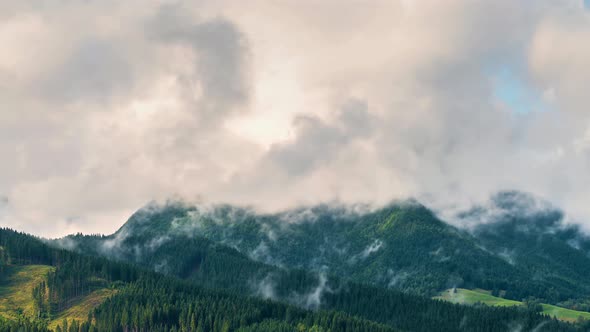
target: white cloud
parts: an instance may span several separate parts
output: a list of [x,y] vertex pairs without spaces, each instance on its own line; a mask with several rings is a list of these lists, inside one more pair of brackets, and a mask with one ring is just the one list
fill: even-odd
[[[590,217],[585,199],[589,181],[586,142],[590,119],[584,87],[588,86],[590,15],[578,1],[521,3],[512,1],[377,1],[349,2],[184,1],[115,1],[21,2],[0,4],[0,42],[6,46],[0,57],[0,152],[5,158],[0,167],[0,194],[7,202],[1,205],[0,224],[48,236],[61,235],[71,231],[109,232],[117,228],[127,215],[150,200],[177,197],[255,204],[267,210],[326,200],[383,202],[412,195],[436,207],[446,208],[483,199],[498,189],[526,190],[556,202],[577,218]],[[517,69],[523,80],[552,104],[548,111],[514,115],[495,98],[489,69],[504,65]]]

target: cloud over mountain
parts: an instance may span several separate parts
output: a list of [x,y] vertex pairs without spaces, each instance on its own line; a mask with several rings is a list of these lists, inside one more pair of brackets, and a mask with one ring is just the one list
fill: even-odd
[[[442,209],[471,204],[501,189],[525,190],[560,205],[579,222],[589,218],[590,210],[585,201],[589,185],[590,114],[584,87],[590,83],[590,50],[586,42],[590,34],[590,13],[580,1],[522,3],[511,1],[373,1],[369,3],[330,1],[311,3],[205,1],[87,1],[49,2],[23,1],[0,4],[0,41],[5,47],[0,57],[0,150],[4,158],[0,166],[0,224],[51,237],[79,230],[87,232],[112,232],[131,212],[148,201],[176,197],[252,204],[268,210],[321,201],[382,202],[411,196]],[[532,103],[517,111],[500,87],[509,86],[516,78]]]

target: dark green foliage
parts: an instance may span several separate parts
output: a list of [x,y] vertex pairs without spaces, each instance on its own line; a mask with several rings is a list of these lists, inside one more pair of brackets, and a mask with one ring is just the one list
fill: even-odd
[[[412,254],[419,263],[417,269],[450,248],[470,248],[468,244],[475,246],[473,237],[443,223],[421,206],[395,206],[370,214],[363,214],[363,223],[356,222],[345,212],[332,213],[330,209],[319,211],[313,220],[296,223],[282,230],[267,215],[258,220],[246,211],[223,207],[210,218],[194,224],[195,210],[179,206],[140,212],[113,236],[73,236],[61,241],[62,246],[75,248],[79,253],[50,247],[36,238],[9,230],[0,230],[0,245],[4,254],[3,261],[13,264],[43,264],[55,266],[55,271],[32,292],[40,312],[49,318],[68,307],[70,301],[100,287],[118,285],[118,292],[91,312],[87,321],[63,323],[57,331],[362,331],[388,331],[395,329],[410,331],[578,331],[586,328],[556,321],[531,310],[511,308],[470,307],[452,304],[385,288],[394,276],[388,274],[391,263],[411,268]],[[446,267],[439,266],[424,272],[425,276],[409,283],[421,292],[441,286],[441,281],[458,276],[466,283],[484,282],[484,277],[507,280],[513,277],[518,281],[520,270],[513,275],[476,274],[470,279],[464,277],[469,270],[457,262]],[[331,255],[342,256],[329,270],[353,266],[359,274],[350,279],[332,275],[310,265],[315,257],[321,266]],[[480,252],[459,254],[455,255],[474,264],[481,258],[484,270],[507,262],[493,255],[482,257]],[[225,241],[240,233],[243,244],[232,242],[239,250],[224,245],[220,233],[227,228]],[[252,260],[249,255],[272,264],[278,252],[281,256],[280,265],[304,269],[286,269]],[[322,250],[330,254],[312,256],[319,243],[330,243],[336,247]],[[369,277],[386,268],[385,280]],[[358,242],[339,242],[344,234],[349,239],[359,238]],[[262,235],[267,248],[264,254],[259,250]],[[270,296],[274,301],[259,299],[248,295]],[[337,248],[344,248],[355,255],[339,254]],[[293,249],[301,246],[301,252],[289,252],[280,246]],[[133,263],[162,273],[151,272],[125,262]],[[364,275],[372,285],[360,284]],[[225,220],[240,220],[229,226]],[[362,252],[373,247],[365,257]],[[25,321],[7,324],[29,324]],[[389,254],[395,262],[387,261]]]
[[574,331],[576,328],[532,311],[505,307],[489,307],[485,306],[473,307],[451,304],[441,301],[435,301],[406,294],[389,292],[373,287],[356,285],[345,292],[326,294],[323,307],[328,307],[334,310],[338,310],[410,331],[509,331],[513,327],[520,326],[522,331]]
[[[478,220],[493,211],[488,218],[490,222],[476,225],[473,232],[477,239],[486,249],[503,257],[526,275],[543,282],[539,283],[518,279],[513,281],[514,287],[499,287],[507,290],[505,297],[520,300],[532,295],[547,303],[585,303],[590,295],[590,259],[588,255],[590,251],[590,239],[580,231],[576,225],[564,225],[562,212],[527,195],[515,192],[504,192],[493,197],[490,208],[477,208],[463,214],[462,217],[467,220],[474,219]],[[580,304],[579,309],[585,307]]]
[[0,316],[0,332],[49,332],[49,330],[44,322],[36,320],[31,320],[24,318],[20,318],[14,321],[9,321],[4,319]]
[[[126,257],[142,265],[156,268],[163,259],[167,262],[167,273],[183,277],[188,280],[207,287],[228,289],[244,295],[264,295],[300,306],[324,310],[336,310],[401,329],[415,331],[504,331],[513,326],[520,326],[532,329],[542,324],[540,331],[569,331],[575,329],[571,326],[528,311],[511,308],[466,307],[372,286],[365,286],[338,278],[302,270],[287,270],[255,262],[237,251],[203,238],[178,235],[172,240],[164,241],[152,251],[141,243],[151,243],[150,237],[146,237],[140,232],[132,232],[120,241],[116,250],[118,257]],[[92,237],[77,236],[78,250],[84,251],[84,242],[89,247],[87,251],[100,252],[102,240]],[[255,329],[263,329],[264,324],[275,324],[267,322],[251,327]],[[144,252],[150,253],[137,255],[137,248]],[[288,329],[293,327],[282,324],[280,328]],[[262,287],[271,294],[260,293]],[[193,269],[188,268],[192,262]]]
[[[12,264],[22,265],[33,264],[40,264],[54,266],[56,270],[48,275],[46,280],[33,289],[33,299],[40,318],[50,318],[55,314],[69,307],[71,300],[85,295],[98,288],[104,287],[113,281],[130,282],[135,280],[141,275],[145,273],[130,265],[111,261],[104,258],[85,256],[62,249],[57,249],[50,247],[37,238],[7,229],[0,229],[0,245]],[[4,276],[0,275],[0,280]]]
[[[38,239],[9,230],[0,229],[0,242],[13,260],[22,263],[48,264],[56,267],[55,273],[49,275],[47,284],[43,282],[33,290],[33,298],[39,307],[52,306],[47,315],[61,311],[68,301],[84,293],[86,288],[90,289],[97,280],[122,281],[128,283],[118,293],[94,311],[87,322],[63,322],[58,331],[164,331],[177,330],[228,331],[258,323],[272,326],[276,320],[293,327],[316,327],[323,331],[333,330],[348,331],[393,331],[392,328],[342,313],[325,311],[314,312],[295,308],[289,305],[254,299],[213,290],[208,290],[124,264],[112,262],[101,258],[84,256],[59,249],[54,249],[47,246]],[[40,320],[30,321],[24,319],[17,322],[2,322],[0,326],[10,331],[14,328],[25,331],[43,331],[37,328],[46,326]],[[44,298],[49,293],[49,299]]]
[[565,301],[557,303],[558,306],[571,309],[573,310],[584,311],[590,312],[590,299],[570,299]]
[[[214,290],[206,290],[186,282],[139,269],[125,264],[113,262],[100,258],[84,256],[59,249],[50,248],[37,239],[14,231],[1,229],[0,234],[0,242],[14,260],[23,263],[48,264],[56,267],[55,273],[49,275],[47,285],[43,282],[33,290],[33,297],[38,306],[50,305],[59,307],[49,312],[57,312],[64,309],[59,306],[84,293],[84,288],[92,288],[95,279],[126,282],[128,286],[123,286],[117,294],[95,309],[86,322],[64,322],[58,327],[58,331],[173,331],[230,331],[256,324],[264,326],[274,326],[274,322],[293,327],[317,328],[322,331],[394,331],[390,327],[339,312],[327,311],[314,312],[297,308],[284,304],[256,299]],[[10,331],[14,328],[24,331],[43,331],[44,325],[41,320],[29,321],[24,319],[17,322],[2,322],[0,328],[6,327]],[[50,295],[48,301],[44,298],[47,291]]]
[[312,312],[273,302],[260,300],[207,290],[167,278],[152,278],[141,280],[126,288],[96,309],[91,318],[95,323],[96,328],[101,331],[121,331],[125,330],[146,331],[234,331],[238,329],[250,327],[256,331],[262,325],[274,331],[274,326],[292,331],[296,326],[316,327],[323,331],[394,331],[391,328],[339,312],[327,311]]
[[[154,270],[207,283],[211,275],[218,271],[216,287],[242,287],[243,283],[235,284],[231,275],[222,283],[227,271],[213,265],[222,262],[237,267],[229,273],[239,273],[252,279],[260,279],[263,266],[254,266],[249,259],[276,266],[317,271],[326,270],[335,275],[354,281],[426,296],[433,296],[442,290],[454,287],[490,289],[507,298],[518,300],[531,296],[553,303],[590,296],[590,259],[585,253],[590,250],[590,241],[580,241],[573,229],[560,229],[561,213],[538,214],[528,219],[503,216],[502,220],[476,228],[475,235],[444,223],[425,207],[415,202],[394,204],[373,212],[359,212],[343,207],[320,206],[271,215],[260,215],[251,210],[228,206],[196,207],[173,203],[162,206],[151,205],[139,211],[116,233],[108,237],[86,236],[71,236],[58,242],[77,246],[82,252],[102,255],[149,266]],[[522,236],[514,225],[529,227],[529,231]],[[520,264],[513,264],[506,254],[516,254]],[[587,251],[572,248],[574,239],[576,245],[587,246]],[[212,256],[225,258],[217,260],[205,259]],[[468,214],[477,214],[477,209]]]

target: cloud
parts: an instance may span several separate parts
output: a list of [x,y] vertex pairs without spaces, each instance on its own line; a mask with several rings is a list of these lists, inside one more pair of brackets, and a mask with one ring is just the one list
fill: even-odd
[[[329,1],[316,4],[220,1],[171,1],[86,1],[46,2],[24,1],[0,4],[0,42],[7,46],[0,56],[0,153],[7,160],[0,165],[0,195],[7,198],[0,208],[0,224],[47,236],[56,236],[71,232],[112,232],[135,210],[149,201],[175,198],[247,204],[270,210],[326,201],[384,203],[396,198],[414,197],[442,211],[460,209],[503,189],[530,191],[564,208],[573,220],[582,221],[590,217],[586,201],[588,182],[590,115],[583,86],[588,86],[590,14],[581,1],[521,3],[510,1],[375,1],[370,5]],[[538,98],[542,111],[520,112],[497,96],[500,68],[509,68],[521,87]]]
[[[256,146],[238,139],[223,127],[224,118],[241,110],[235,106],[248,101],[248,50],[237,27],[226,19],[188,16],[186,20],[176,20],[172,31],[161,18],[163,12],[181,11],[173,6],[135,6],[106,3],[71,2],[44,6],[8,6],[9,19],[0,24],[0,39],[22,37],[0,59],[1,85],[10,87],[0,93],[5,104],[0,115],[0,150],[11,161],[1,166],[0,186],[10,203],[2,223],[39,234],[54,235],[80,230],[87,232],[114,230],[131,212],[151,199],[163,199],[167,196],[196,197],[199,192],[206,192],[201,174],[209,172],[212,183],[224,175],[225,163],[257,150]],[[31,51],[48,56],[38,59],[18,59],[18,53]],[[198,179],[203,187],[184,190],[189,179]],[[169,32],[156,36],[152,30]]]
[[131,63],[132,59],[125,59],[121,49],[113,41],[103,40],[97,37],[89,37],[81,42],[64,58],[62,63],[57,64],[51,71],[42,75],[30,88],[39,90],[40,97],[48,101],[52,101],[59,105],[78,101],[104,104],[110,100],[129,93],[129,89],[133,86],[135,77]]
[[275,300],[278,298],[275,291],[276,285],[272,274],[268,274],[265,278],[258,282],[253,284],[254,294],[261,297],[265,299],[270,299]]
[[334,159],[340,151],[338,150],[348,146],[353,140],[370,135],[372,125],[370,116],[367,112],[367,105],[365,101],[352,99],[346,102],[341,111],[336,118],[328,122],[313,116],[300,116],[294,119],[295,139],[291,141],[275,144],[271,146],[270,150],[267,154],[268,162],[276,165],[294,176],[303,175]]
[[355,264],[360,261],[362,261],[366,259],[372,254],[379,251],[383,246],[384,245],[382,241],[376,238],[373,242],[366,247],[359,253],[351,257],[348,261],[351,264]]
[[175,5],[164,5],[158,9],[158,13],[148,24],[148,32],[157,40],[161,41],[170,46],[177,45],[188,47],[194,51],[193,59],[188,58],[194,65],[194,72],[189,72],[182,79],[199,81],[197,87],[203,95],[208,97],[204,100],[214,105],[203,105],[198,113],[212,113],[207,115],[211,116],[231,110],[233,105],[239,105],[247,101],[249,93],[249,81],[247,77],[246,63],[249,56],[247,42],[242,34],[232,22],[222,18],[217,18],[195,23],[195,18],[187,14],[186,9],[176,3]]

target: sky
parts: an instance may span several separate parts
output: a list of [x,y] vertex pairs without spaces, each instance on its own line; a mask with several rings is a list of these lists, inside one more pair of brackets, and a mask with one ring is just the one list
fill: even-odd
[[499,190],[520,190],[539,196],[564,209],[571,221],[590,226],[590,114],[587,89],[590,83],[590,3],[585,0],[542,1],[478,0],[258,1],[21,0],[0,2],[0,156],[0,225],[52,238],[74,232],[109,233],[117,229],[134,211],[151,201],[227,202],[272,211],[321,202],[384,204],[393,200],[413,197],[440,211],[459,209],[483,201]]

